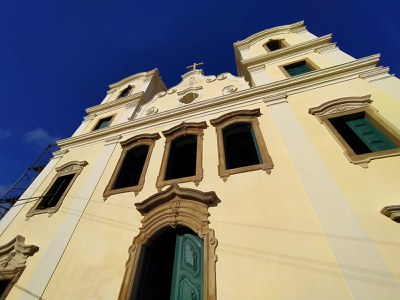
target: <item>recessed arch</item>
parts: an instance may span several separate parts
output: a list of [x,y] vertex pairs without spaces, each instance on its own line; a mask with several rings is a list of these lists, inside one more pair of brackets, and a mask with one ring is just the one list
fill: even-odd
[[137,209],[143,215],[142,224],[139,234],[135,237],[132,244],[129,249],[129,258],[126,264],[125,274],[118,299],[123,300],[131,299],[133,292],[133,287],[140,272],[140,260],[142,251],[152,238],[167,228],[175,228],[179,226],[187,227],[196,234],[203,241],[204,245],[203,265],[204,267],[204,300],[216,300],[216,265],[217,257],[215,251],[217,246],[217,242],[214,231],[209,226],[209,215],[208,208],[216,206],[220,201],[215,192],[204,192],[192,189],[185,188],[181,188],[177,185],[171,185],[166,191],[160,192],[148,198],[142,202],[135,204]]

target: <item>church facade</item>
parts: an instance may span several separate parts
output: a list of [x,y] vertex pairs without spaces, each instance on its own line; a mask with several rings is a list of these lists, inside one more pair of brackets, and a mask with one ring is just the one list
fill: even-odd
[[318,37],[309,32],[302,21],[262,31],[234,44],[238,76],[228,73],[207,76],[195,63],[177,86],[166,88],[157,69],[133,75],[110,85],[105,98],[100,104],[86,109],[87,115],[72,137],[57,141],[60,149],[23,195],[0,223],[0,299],[172,299],[176,300],[255,299],[400,299],[400,198],[400,81],[385,67],[379,66],[379,54],[356,59],[340,50],[330,35]]

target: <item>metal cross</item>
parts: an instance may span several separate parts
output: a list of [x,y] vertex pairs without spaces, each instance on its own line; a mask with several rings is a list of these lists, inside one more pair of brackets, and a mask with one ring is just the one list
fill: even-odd
[[192,71],[196,70],[196,67],[201,66],[204,64],[202,63],[193,63],[195,64],[185,67],[188,69],[192,68]]

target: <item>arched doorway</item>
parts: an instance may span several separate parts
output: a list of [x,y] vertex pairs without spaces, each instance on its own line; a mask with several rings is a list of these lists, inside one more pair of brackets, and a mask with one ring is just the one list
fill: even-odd
[[216,300],[216,278],[215,273],[217,257],[215,253],[217,241],[213,230],[209,228],[209,215],[208,208],[217,205],[220,201],[214,192],[203,192],[192,189],[181,188],[174,184],[165,191],[156,194],[137,204],[136,207],[143,217],[140,232],[134,239],[129,251],[129,257],[119,297],[120,300],[184,300],[188,299],[199,300]]

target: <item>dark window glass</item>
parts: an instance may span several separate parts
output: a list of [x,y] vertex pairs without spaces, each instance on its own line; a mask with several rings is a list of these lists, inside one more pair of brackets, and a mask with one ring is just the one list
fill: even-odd
[[112,117],[111,115],[110,117],[104,118],[98,121],[98,122],[93,130],[97,130],[103,128],[108,127],[111,121]]
[[227,127],[223,129],[223,135],[225,155],[226,169],[232,169],[252,165],[260,164],[262,161],[252,127],[251,123],[237,123]]
[[131,85],[130,87],[129,85],[128,87],[124,89],[121,93],[118,98],[120,98],[128,96],[130,92],[132,89]]
[[76,174],[68,174],[70,175],[61,176],[57,178],[51,187],[41,201],[37,207],[37,209],[43,209],[53,207],[57,204],[63,194],[68,187],[72,180],[75,175]]
[[149,149],[149,145],[143,145],[134,148],[128,151],[125,156],[123,162],[121,166],[115,183],[112,189],[117,189],[134,186],[138,185],[143,169]]
[[283,45],[281,41],[279,40],[272,40],[266,43],[267,48],[271,51],[273,51],[283,48]]
[[[203,270],[203,243],[200,238],[187,228],[181,227],[174,229],[168,229],[156,236],[143,248],[140,259],[139,268],[139,275],[133,287],[133,294],[132,299],[139,300],[199,299],[203,299],[203,283],[204,279]],[[178,284],[174,284],[174,277],[178,277]],[[191,265],[194,261],[196,266]]]
[[1,281],[0,279],[0,297],[3,297],[6,290],[11,281],[11,280],[6,279],[2,279]]
[[307,65],[306,61],[300,61],[283,67],[290,76],[294,76],[298,75],[312,71],[312,70],[308,64]]
[[197,144],[197,135],[187,135],[185,136],[174,139],[171,143],[166,172],[165,180],[194,176],[196,173]]
[[347,143],[357,155],[368,153],[388,150],[397,148],[397,146],[365,116],[365,112],[361,112],[355,114],[347,115],[329,119],[330,122]]

